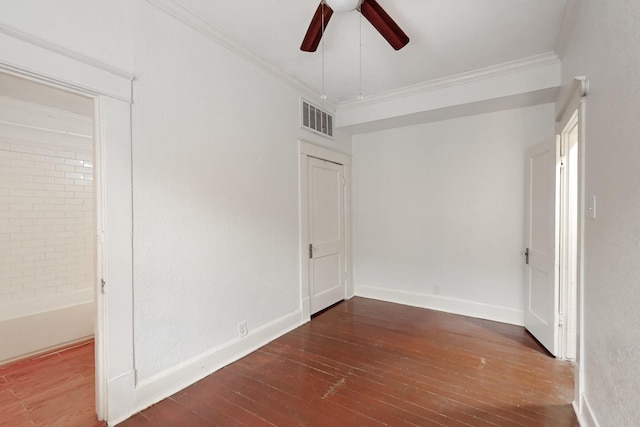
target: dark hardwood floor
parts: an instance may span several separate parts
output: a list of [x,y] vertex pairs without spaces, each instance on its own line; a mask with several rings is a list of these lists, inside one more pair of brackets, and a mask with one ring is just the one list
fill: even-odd
[[[147,426],[378,426],[578,426],[570,404],[573,394],[573,374],[570,364],[553,359],[520,327],[361,298],[355,298],[332,307],[315,317],[312,321],[122,423],[124,427]],[[93,342],[33,359],[0,366],[0,426],[103,426],[94,415],[94,373]]]
[[328,309],[308,323],[122,423],[123,427],[148,426],[447,426],[521,426],[550,427],[579,426],[570,404],[573,398],[573,374],[571,365],[551,358],[523,328],[509,325],[361,298],[355,298]]

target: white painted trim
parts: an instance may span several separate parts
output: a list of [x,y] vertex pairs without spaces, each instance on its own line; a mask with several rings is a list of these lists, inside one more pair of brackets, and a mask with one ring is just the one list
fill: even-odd
[[344,212],[345,218],[345,257],[346,291],[345,299],[349,299],[355,296],[355,292],[353,284],[352,263],[352,225],[351,221],[352,215],[351,203],[352,197],[352,187],[351,170],[350,157],[348,157],[349,163],[343,163],[345,184],[344,194],[345,200]]
[[579,403],[580,409],[584,410],[582,399],[585,387],[585,381],[584,362],[585,358],[584,327],[584,256],[586,197],[585,192],[586,187],[585,183],[586,149],[586,102],[589,89],[588,80],[582,75],[573,80],[562,102],[558,99],[555,106],[561,105],[556,110],[556,132],[561,133],[566,127],[574,112],[578,111],[578,192],[577,269],[576,322],[577,335],[576,340],[576,356],[575,363],[576,367],[575,380],[575,398]]
[[302,145],[303,141],[299,141],[299,186],[298,190],[299,194],[299,228],[300,244],[299,251],[300,279],[300,298],[301,304],[300,308],[302,315],[302,322],[309,322],[311,314],[311,303],[309,290],[310,286],[309,282],[310,266],[308,260],[308,246],[310,241],[309,234],[309,203],[308,188],[309,184],[308,177],[308,156],[303,150]]
[[387,288],[355,285],[355,295],[357,296],[429,309],[456,314],[489,320],[521,326],[524,326],[524,315],[523,311],[504,307],[437,295],[403,291]]
[[0,24],[0,70],[13,75],[45,83],[50,83],[57,87],[89,95],[105,95],[127,102],[131,102],[131,83],[134,75],[110,66],[87,56],[63,48],[47,41]]
[[[247,336],[234,339],[211,350],[192,358],[137,384],[135,396],[136,404],[136,411],[142,410],[198,381],[216,371],[241,358],[301,325],[301,312],[297,311],[281,317],[249,332]],[[126,419],[122,417],[112,420],[116,424]]]
[[[309,321],[311,316],[311,304],[309,296],[307,296],[301,299],[301,311],[303,324]],[[304,270],[308,272],[308,267]],[[307,290],[308,288],[308,284],[306,288]]]
[[[556,106],[560,105],[560,108],[556,107],[556,122],[567,122],[577,107],[579,99],[587,96],[589,91],[589,80],[584,76],[578,76],[574,78],[569,90],[561,104],[556,101]],[[561,132],[563,130],[558,128],[557,133]],[[575,108],[568,108],[573,107]]]
[[329,100],[321,100],[314,90],[295,77],[276,67],[262,57],[257,53],[249,49],[227,34],[210,24],[180,2],[173,0],[145,0],[150,4],[166,13],[204,36],[235,54],[248,60],[254,64],[278,78],[291,87],[304,93],[305,95],[314,99],[314,103],[322,105],[330,111],[335,111],[336,104]]
[[344,198],[345,196],[344,210],[345,252],[345,300],[354,297],[354,291],[352,278],[351,235],[351,156],[347,154],[336,151],[299,139],[299,184],[300,216],[299,220],[300,248],[300,273],[301,305],[302,322],[310,321],[311,309],[310,304],[308,248],[309,243],[308,180],[308,156],[329,161],[343,165],[343,172],[345,181]]
[[[98,318],[96,329],[103,337],[100,342],[105,361],[101,364],[103,376],[106,380],[106,419],[110,425],[113,419],[133,414],[135,383],[130,379],[134,378],[133,297],[133,229],[131,127],[131,105],[107,96],[98,96],[96,100],[96,160],[95,164],[97,225],[98,247],[102,256],[96,262],[97,275],[96,298],[97,307],[102,308],[103,319]],[[105,294],[99,292],[101,279],[105,281]]]
[[580,399],[580,404],[576,401],[573,402],[573,407],[581,427],[600,427],[600,423],[598,422],[593,410],[586,396],[581,394]]
[[362,100],[353,100],[340,103],[338,108],[339,112],[388,101],[407,96],[413,96],[448,88],[494,78],[509,74],[530,70],[536,68],[560,64],[558,57],[552,52],[537,55],[474,70],[424,82],[371,96],[369,96]]
[[304,154],[309,156],[326,160],[343,165],[351,165],[351,159],[350,155],[308,142],[301,139],[299,141],[299,150],[301,154]]

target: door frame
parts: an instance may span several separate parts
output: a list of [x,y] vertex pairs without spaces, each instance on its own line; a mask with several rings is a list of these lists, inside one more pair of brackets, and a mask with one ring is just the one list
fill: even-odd
[[[574,409],[578,414],[583,413],[584,368],[584,235],[586,206],[585,187],[585,179],[586,117],[586,100],[589,90],[589,80],[584,76],[579,76],[574,78],[571,85],[566,93],[562,103],[557,99],[556,106],[556,134],[560,136],[561,141],[571,125],[576,124],[578,133],[577,144],[578,154],[576,164],[571,166],[577,168],[577,190],[576,259],[575,266],[567,265],[567,254],[561,251],[560,270],[571,268],[575,269],[576,280],[574,292],[570,292],[565,275],[561,274],[560,293],[566,292],[561,309],[566,313],[574,309],[573,316],[575,334],[567,333],[560,331],[565,350],[570,345],[575,345],[575,359],[572,360],[576,367],[575,372],[575,399],[573,403]],[[561,358],[567,358],[565,353]]]
[[[99,419],[114,424],[130,415],[133,411],[135,385],[133,350],[132,213],[131,146],[131,99],[133,75],[107,65],[88,57],[0,24],[0,71],[18,77],[92,98],[95,106],[94,127],[96,232],[95,333],[96,413]],[[107,293],[102,292],[102,281],[106,282]]]
[[300,207],[299,211],[300,217],[300,294],[302,318],[302,322],[310,321],[311,314],[310,291],[308,247],[310,242],[309,235],[309,223],[308,158],[315,158],[343,165],[345,182],[344,199],[345,263],[345,299],[353,298],[354,292],[352,283],[351,262],[351,210],[350,206],[351,194],[351,159],[349,155],[299,139],[298,143],[299,153],[299,193]]
[[[559,303],[558,307],[560,320],[558,334],[559,348],[558,357],[564,360],[576,360],[577,328],[577,297],[578,255],[577,250],[579,242],[578,234],[580,217],[578,212],[579,206],[579,179],[572,187],[571,182],[571,175],[579,176],[579,162],[570,155],[571,144],[570,137],[573,130],[577,130],[579,135],[579,123],[578,112],[576,109],[558,135],[561,164],[558,225],[559,243]],[[577,205],[575,214],[571,215],[571,196],[575,193]],[[579,141],[576,141],[575,146],[579,158]],[[572,281],[573,274],[577,280]],[[571,230],[575,230],[575,235]]]

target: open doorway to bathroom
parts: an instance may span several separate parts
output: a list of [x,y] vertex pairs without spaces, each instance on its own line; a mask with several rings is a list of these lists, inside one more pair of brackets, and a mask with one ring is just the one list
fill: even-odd
[[[61,349],[92,345],[96,312],[94,301],[96,276],[96,207],[94,183],[94,99],[0,72],[0,343],[0,368],[18,364],[27,368],[21,361],[50,354],[60,354]],[[85,359],[79,369],[92,374],[88,379],[91,398],[94,392],[93,366],[88,371]],[[95,412],[95,403],[91,402],[90,414]],[[95,362],[90,349],[90,363]],[[8,375],[3,382],[8,383],[11,379]]]

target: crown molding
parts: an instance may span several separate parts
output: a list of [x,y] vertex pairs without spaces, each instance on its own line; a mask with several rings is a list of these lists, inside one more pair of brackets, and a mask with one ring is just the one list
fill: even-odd
[[[131,103],[131,83],[134,79],[134,75],[128,72],[114,67],[89,56],[75,52],[50,42],[15,29],[0,23],[0,71],[31,80],[44,81],[73,92],[88,92],[105,95]],[[61,70],[72,70],[71,74],[76,76],[74,84],[60,77]],[[54,74],[44,74],[33,71],[41,68],[43,63],[47,64],[46,68]]]
[[337,104],[329,100],[320,100],[315,91],[298,79],[275,66],[255,52],[246,47],[232,37],[201,18],[191,10],[185,6],[178,0],[145,0],[150,4],[159,9],[233,53],[249,61],[278,78],[290,87],[303,93],[309,97],[328,107],[329,110],[335,111]]
[[558,57],[554,52],[549,52],[544,54],[536,55],[517,60],[478,69],[441,78],[419,83],[368,97],[363,100],[347,101],[338,104],[338,111],[342,111],[355,109],[418,94],[422,94],[442,89],[493,78],[505,75],[551,65],[555,65],[561,63]]

